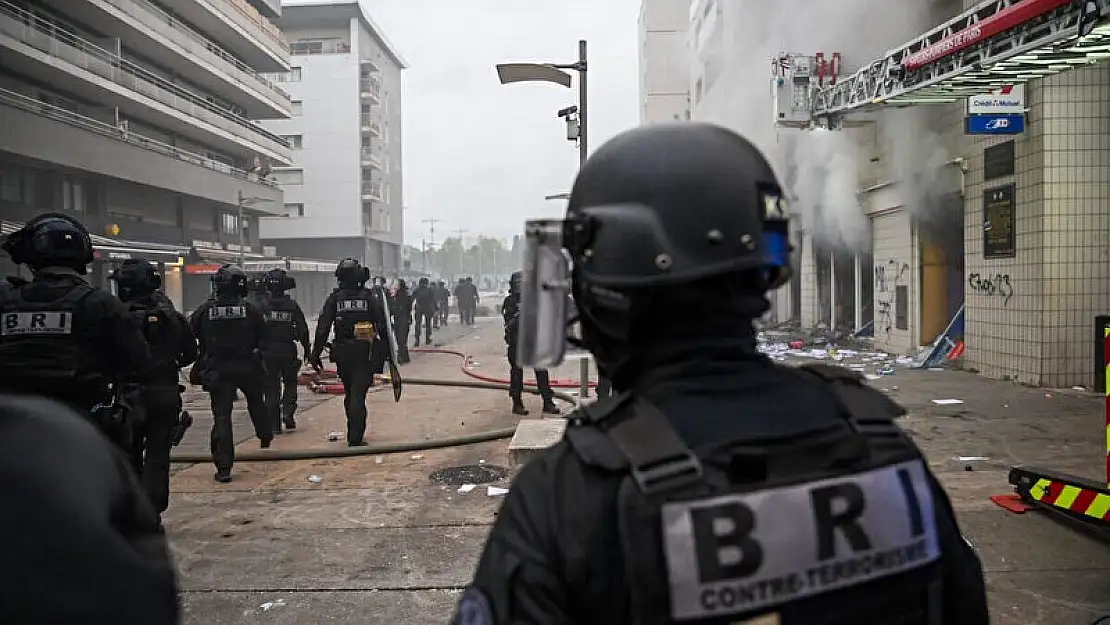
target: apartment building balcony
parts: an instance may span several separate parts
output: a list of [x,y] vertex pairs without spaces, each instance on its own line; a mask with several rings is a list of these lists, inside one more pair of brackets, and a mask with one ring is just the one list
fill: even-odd
[[379,78],[372,76],[367,77],[360,78],[360,94],[364,101],[369,101],[375,105],[380,104],[381,82]]
[[175,0],[169,5],[182,17],[223,45],[259,72],[281,72],[289,70],[289,46],[281,30],[246,0]]
[[6,69],[53,85],[82,99],[118,109],[126,115],[144,121],[234,155],[249,158],[264,156],[279,164],[290,163],[289,146],[279,136],[213,102],[121,57],[118,53],[93,43],[36,16],[5,0],[0,0],[0,49]]
[[361,127],[362,133],[370,135],[379,139],[382,135],[382,129],[380,123],[365,114],[361,119]]
[[381,158],[373,149],[363,148],[361,151],[361,161],[362,165],[380,171],[383,169],[383,162]]
[[259,203],[255,209],[278,212],[282,206],[280,187],[256,174],[129,131],[115,122],[116,112],[110,109],[84,110],[76,111],[46,103],[28,95],[0,88],[0,143],[6,151],[71,169],[104,175],[207,199],[234,206],[239,191],[248,196],[269,199],[271,203]]
[[142,52],[145,58],[165,67],[173,67],[182,77],[224,99],[245,108],[250,119],[263,119],[289,116],[291,112],[291,98],[286,92],[214,41],[197,31],[149,0],[87,0],[75,3],[71,0],[44,0],[44,2],[107,35],[121,39]]
[[363,230],[365,234],[383,234],[391,232],[391,221],[388,206],[379,202],[363,202],[363,209],[362,213],[363,223]]
[[384,202],[384,188],[383,183],[364,180],[362,183],[361,196],[364,201]]

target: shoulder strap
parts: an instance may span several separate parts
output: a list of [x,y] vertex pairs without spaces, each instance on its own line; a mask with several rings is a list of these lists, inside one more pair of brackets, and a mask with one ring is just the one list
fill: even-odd
[[881,392],[864,384],[864,376],[845,368],[827,365],[814,364],[795,368],[797,372],[829,388],[836,397],[846,419],[855,430],[875,442],[895,442],[901,446],[907,438],[905,434],[893,421],[906,414],[906,410]]
[[643,398],[637,396],[633,401],[631,414],[606,429],[607,434],[627,460],[630,474],[642,494],[649,495],[684,487],[701,480],[704,473],[701,461],[681,438],[661,410]]

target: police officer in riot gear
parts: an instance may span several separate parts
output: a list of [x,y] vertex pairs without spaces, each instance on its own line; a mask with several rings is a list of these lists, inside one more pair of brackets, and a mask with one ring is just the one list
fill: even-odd
[[15,263],[27,265],[34,273],[33,281],[11,278],[0,286],[0,390],[48,397],[67,404],[93,419],[119,447],[129,449],[133,419],[142,413],[136,409],[141,401],[139,388],[150,369],[150,353],[141,332],[125,306],[110,293],[92,287],[82,278],[93,259],[93,246],[86,228],[71,216],[59,213],[46,213],[9,235],[1,247]]
[[617,394],[574,412],[564,440],[525,466],[516,477],[490,534],[473,581],[460,600],[455,624],[563,623],[620,625],[763,623],[819,625],[985,625],[988,621],[981,563],[961,536],[950,502],[910,438],[894,422],[905,411],[846,368],[778,366],[758,353],[753,322],[769,307],[766,292],[787,282],[791,263],[783,191],[766,159],[752,144],[729,130],[706,123],[649,125],[623,133],[599,148],[581,169],[571,191],[566,219],[528,222],[524,288],[521,333],[545,328],[537,319],[559,319],[551,335],[533,340],[521,364],[552,364],[562,359],[565,288],[571,288],[581,326],[580,342],[591,351]]
[[237,390],[244,394],[254,430],[262,448],[268,448],[273,438],[273,424],[267,414],[264,401],[264,374],[262,356],[266,333],[266,324],[259,310],[247,301],[248,276],[241,268],[226,263],[212,277],[214,299],[202,304],[190,317],[190,326],[199,342],[201,354],[198,364],[202,369],[198,376],[209,395],[214,419],[210,440],[212,457],[217,470],[215,480],[221,483],[230,482],[235,450],[231,417]]
[[265,285],[267,295],[260,309],[267,325],[263,347],[266,381],[264,393],[266,408],[275,433],[282,434],[282,426],[289,430],[296,429],[295,413],[297,408],[298,378],[301,364],[297,354],[296,343],[300,343],[306,356],[310,354],[309,331],[302,309],[286,292],[296,287],[295,279],[282,269],[274,269],[266,274]]
[[179,384],[179,369],[194,363],[198,354],[198,345],[187,320],[161,291],[162,277],[156,266],[145,260],[128,259],[109,277],[116,285],[117,295],[128,307],[132,316],[141,328],[151,352],[152,360],[143,394],[144,420],[133,431],[132,464],[158,514],[162,514],[169,505],[170,452],[177,428],[181,428],[183,386]]
[[318,370],[322,369],[321,354],[334,324],[335,336],[329,356],[335,364],[344,389],[344,404],[347,422],[347,442],[350,447],[364,446],[367,423],[366,396],[374,381],[374,375],[381,367],[380,363],[373,362],[374,344],[389,340],[388,312],[379,298],[365,286],[370,272],[355,259],[347,258],[340,262],[334,272],[339,286],[326,300],[319,315],[313,349],[309,362]]
[[414,329],[414,346],[418,348],[421,344],[421,334],[423,327],[424,344],[431,347],[433,323],[437,308],[437,298],[436,294],[429,285],[429,279],[422,276],[418,281],[417,288],[413,291],[412,296],[414,303],[415,322]]
[[[521,281],[523,277],[523,272],[517,271],[511,275],[509,283],[509,292],[502,305],[502,314],[504,322],[505,341],[507,346],[507,357],[510,367],[509,393],[512,403],[512,413],[518,415],[528,415],[529,413],[523,402],[524,371],[517,361],[517,355],[519,342]],[[545,369],[535,369],[534,373],[537,387],[543,401],[542,412],[548,414],[559,414],[560,410],[554,402],[554,394],[550,384],[549,372]]]
[[393,316],[394,328],[397,335],[398,359],[398,364],[408,364],[411,360],[407,342],[413,319],[414,298],[408,288],[406,281],[398,278],[396,290],[391,299],[391,312]]

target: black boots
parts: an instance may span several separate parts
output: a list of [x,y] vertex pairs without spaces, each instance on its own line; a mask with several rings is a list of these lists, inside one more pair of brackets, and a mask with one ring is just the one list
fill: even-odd
[[556,415],[561,414],[561,411],[551,398],[547,398],[549,399],[545,399],[542,408],[542,413]]
[[517,415],[524,416],[530,413],[524,405],[522,400],[518,397],[514,397],[512,400],[512,414]]

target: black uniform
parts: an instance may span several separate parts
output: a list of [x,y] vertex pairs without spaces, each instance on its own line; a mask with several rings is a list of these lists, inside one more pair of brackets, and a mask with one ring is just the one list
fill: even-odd
[[464,279],[459,279],[453,290],[453,294],[456,300],[456,305],[460,320],[460,324],[464,325],[468,325],[469,314],[468,310],[469,292]]
[[[507,357],[510,367],[509,395],[512,401],[512,411],[518,415],[526,415],[530,412],[525,408],[522,397],[524,384],[524,370],[517,362],[520,304],[519,276],[516,273],[510,281],[510,292],[502,304],[502,312],[505,330],[505,340],[507,347]],[[553,399],[554,395],[550,383],[549,371],[535,368],[534,372],[537,388],[543,400],[543,412],[550,414],[559,414],[559,410]]]
[[407,343],[413,318],[414,299],[405,282],[400,279],[397,290],[391,300],[391,304],[394,326],[394,330],[397,334],[397,343],[399,364],[404,364],[410,362],[410,357]]
[[374,373],[379,370],[382,364],[373,362],[372,356],[374,343],[388,340],[387,312],[376,295],[364,286],[369,273],[353,259],[345,259],[335,271],[341,285],[326,299],[318,319],[313,354],[310,361],[318,368],[322,351],[334,324],[335,334],[329,358],[335,364],[344,388],[344,403],[347,421],[347,441],[350,446],[366,445],[364,438],[367,425],[366,395],[374,382]]
[[216,479],[221,482],[230,481],[235,452],[231,417],[237,390],[245,396],[254,431],[263,448],[269,447],[273,437],[273,425],[267,415],[263,396],[264,375],[261,357],[266,333],[265,321],[259,311],[245,300],[245,274],[235,266],[226,265],[212,278],[217,288],[215,299],[204,303],[191,316],[190,325],[200,344],[201,356],[198,366],[203,367],[200,376],[209,395],[214,421],[211,433],[211,453],[217,470]]
[[437,314],[439,317],[441,326],[446,326],[448,321],[450,301],[451,294],[443,281],[438,281],[435,286],[437,305]]
[[198,355],[198,345],[187,320],[161,291],[154,291],[139,296],[126,302],[137,323],[141,325],[152,354],[152,363],[143,395],[145,418],[135,429],[132,464],[142,481],[145,490],[159,515],[169,506],[170,455],[175,429],[181,426],[182,399],[181,391],[185,388],[179,384],[179,370],[195,362]]
[[281,270],[274,270],[267,278],[268,295],[261,308],[266,328],[262,349],[265,371],[264,399],[269,420],[275,433],[281,434],[283,428],[296,429],[295,413],[297,409],[300,367],[302,363],[298,357],[296,342],[300,343],[306,356],[310,354],[309,329],[302,310],[297,302],[286,294],[286,290],[296,287],[294,279]]
[[[82,414],[94,419],[106,434],[123,449],[130,450],[133,419],[142,414],[134,409],[141,401],[139,389],[150,369],[150,353],[140,330],[122,302],[108,292],[91,287],[81,276],[92,261],[92,244],[83,226],[67,215],[45,214],[28,223],[24,228],[11,234],[2,246],[17,263],[29,265],[36,273],[30,282],[12,278],[0,285],[0,390],[43,396],[66,403]],[[93,407],[116,405],[115,409],[97,409]]]
[[424,328],[424,341],[427,346],[432,344],[432,320],[436,313],[437,299],[435,292],[429,287],[427,278],[421,278],[417,287],[413,293],[415,320],[414,330],[415,338],[414,346],[420,347],[421,329]]
[[[569,269],[584,344],[618,394],[574,412],[564,440],[520,470],[501,509],[470,587],[462,594],[455,624],[714,625],[764,622],[785,625],[987,625],[988,619],[981,563],[961,536],[950,504],[914,443],[893,421],[905,411],[854,373],[837,367],[780,368],[758,353],[753,322],[769,308],[766,292],[784,285],[790,276],[789,213],[773,170],[755,146],[729,130],[706,124],[658,124],[625,132],[599,148],[578,172],[559,240],[551,228],[530,221],[527,267],[538,268],[524,283],[545,292],[568,288],[558,276]],[[557,315],[558,298],[536,297],[535,320]],[[541,350],[566,338],[561,324],[537,342]],[[561,248],[570,256],[566,267],[538,269]],[[548,354],[521,353],[521,359],[548,362]]]
[[82,416],[55,402],[27,396],[0,395],[0,508],[0,548],[6,569],[0,589],[0,624],[176,625],[181,617],[175,575],[164,531],[126,462]]

